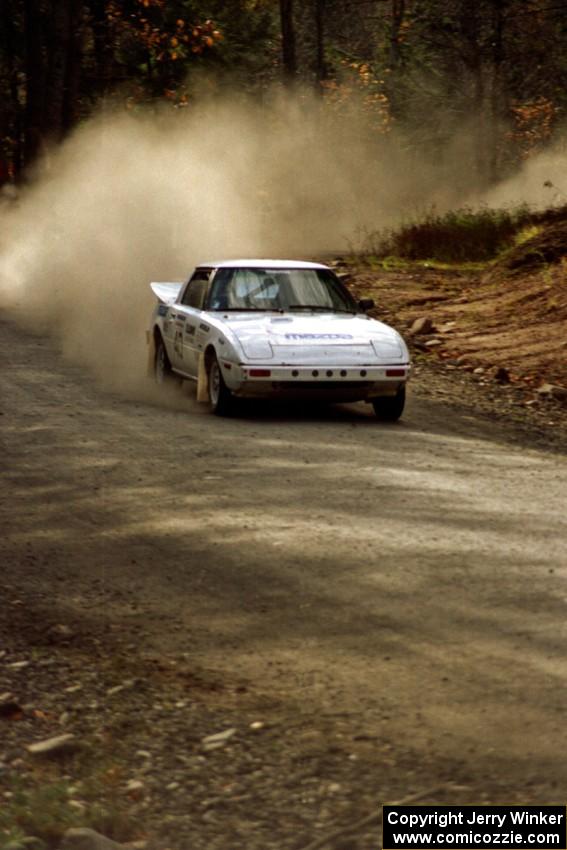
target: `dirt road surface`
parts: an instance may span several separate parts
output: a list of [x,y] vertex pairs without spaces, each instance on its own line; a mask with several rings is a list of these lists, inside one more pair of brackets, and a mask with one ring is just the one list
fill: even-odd
[[461,802],[553,802],[564,799],[567,685],[567,457],[516,442],[504,424],[460,412],[457,406],[421,397],[416,384],[401,424],[381,425],[364,404],[305,412],[258,406],[236,420],[214,418],[185,391],[166,406],[122,399],[99,390],[88,373],[62,360],[51,341],[22,332],[6,319],[0,324],[3,533],[0,542],[1,578],[12,594],[41,593],[55,622],[71,616],[125,635],[138,650],[182,654],[220,679],[244,682],[310,718],[315,729],[320,718],[348,718],[353,740],[366,741],[365,762],[373,762],[382,793],[403,796],[425,784],[452,783]]

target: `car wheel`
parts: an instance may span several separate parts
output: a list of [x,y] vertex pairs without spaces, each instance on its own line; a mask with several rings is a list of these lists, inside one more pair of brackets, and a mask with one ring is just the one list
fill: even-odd
[[211,410],[215,415],[224,416],[230,415],[234,408],[234,397],[225,384],[217,358],[213,354],[208,365],[208,384]]
[[400,418],[404,410],[406,393],[405,392],[405,386],[401,386],[395,396],[376,397],[372,402],[376,417],[381,421],[395,422]]
[[173,376],[171,365],[167,353],[164,342],[160,337],[156,345],[155,364],[155,380],[157,384],[164,384],[170,380]]

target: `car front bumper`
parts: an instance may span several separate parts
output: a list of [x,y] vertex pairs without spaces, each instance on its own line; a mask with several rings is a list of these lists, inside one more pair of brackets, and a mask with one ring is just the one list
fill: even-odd
[[411,369],[410,364],[372,365],[347,365],[304,366],[300,365],[288,366],[273,366],[266,364],[236,364],[221,361],[221,368],[226,385],[236,396],[262,398],[283,396],[305,398],[323,398],[351,400],[368,400],[382,396],[393,396],[408,379]]

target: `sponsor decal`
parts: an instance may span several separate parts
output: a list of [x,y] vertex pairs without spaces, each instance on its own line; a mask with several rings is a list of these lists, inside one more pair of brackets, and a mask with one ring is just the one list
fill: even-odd
[[353,338],[352,334],[329,333],[288,333],[284,335],[286,339],[295,340],[352,340]]
[[158,315],[163,317],[167,315],[168,310],[168,306],[164,304],[160,304],[158,307]]
[[182,333],[182,331],[178,330],[175,332],[174,345],[174,352],[178,355],[180,359],[183,359]]
[[191,336],[195,335],[196,329],[196,327],[190,324],[186,324],[185,331],[185,335],[187,336]]
[[201,330],[207,333],[210,331],[210,327],[207,325],[203,323],[202,322],[199,326],[200,330]]

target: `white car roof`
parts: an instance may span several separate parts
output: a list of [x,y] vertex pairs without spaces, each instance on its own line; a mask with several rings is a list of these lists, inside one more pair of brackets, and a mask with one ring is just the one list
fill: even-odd
[[236,260],[226,260],[218,262],[203,263],[199,263],[197,268],[267,268],[274,269],[278,268],[285,269],[328,269],[328,266],[316,263],[304,261],[269,259],[238,259]]

